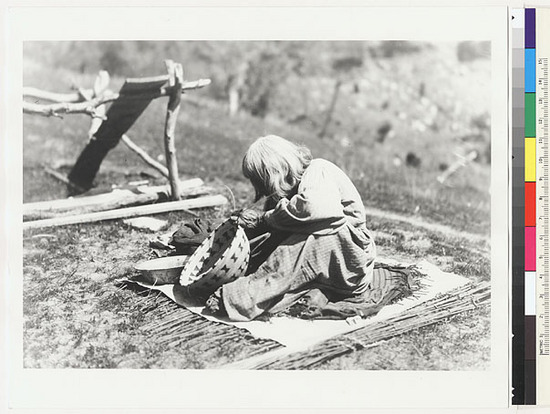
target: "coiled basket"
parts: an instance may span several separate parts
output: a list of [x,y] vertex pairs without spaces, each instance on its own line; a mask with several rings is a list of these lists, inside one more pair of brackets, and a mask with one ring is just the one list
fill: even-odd
[[231,220],[226,220],[215,229],[201,244],[189,258],[180,274],[179,285],[186,287],[189,294],[196,298],[206,298],[213,293],[221,286],[245,275],[249,263],[250,253],[250,245],[243,228]]

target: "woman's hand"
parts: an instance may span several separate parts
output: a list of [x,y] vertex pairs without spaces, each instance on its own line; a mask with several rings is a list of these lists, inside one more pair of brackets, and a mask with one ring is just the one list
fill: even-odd
[[264,219],[264,213],[251,209],[245,209],[232,213],[231,218],[233,220],[239,225],[246,229],[255,229],[259,227],[263,223]]
[[208,298],[206,304],[205,309],[209,314],[217,316],[221,316],[228,315],[224,307],[222,297],[222,287],[220,287]]

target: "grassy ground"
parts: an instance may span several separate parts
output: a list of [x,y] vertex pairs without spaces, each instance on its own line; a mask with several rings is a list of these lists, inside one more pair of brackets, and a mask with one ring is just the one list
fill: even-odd
[[[314,96],[310,95],[305,121],[291,122],[290,113],[299,114],[304,105],[297,99],[275,99],[272,113],[263,119],[244,114],[229,119],[224,103],[207,98],[201,90],[185,96],[178,122],[178,160],[183,177],[200,177],[229,197],[226,185],[234,192],[237,208],[250,204],[253,192],[240,173],[240,158],[253,138],[270,132],[309,144],[315,156],[327,158],[342,166],[354,181],[367,205],[486,237],[490,227],[489,164],[477,161],[451,178],[446,186],[436,182],[442,165],[451,163],[456,157],[452,152],[465,153],[471,147],[457,136],[467,134],[475,114],[454,114],[455,108],[448,107],[449,95],[464,93],[463,108],[476,106],[475,97],[468,94],[477,84],[467,88],[466,78],[459,77],[446,91],[428,85],[427,90],[436,90],[427,103],[407,95],[393,100],[390,109],[375,109],[380,102],[379,96],[345,89],[330,134],[322,141],[316,136],[323,112],[311,110]],[[185,342],[160,342],[147,327],[166,317],[166,303],[162,298],[123,288],[116,281],[134,275],[133,264],[153,256],[147,241],[155,235],[127,227],[120,221],[24,231],[24,363],[26,367],[70,367],[107,368],[118,367],[207,368],[238,360],[273,345],[223,325],[214,328],[223,334],[222,340],[205,332],[191,335]],[[490,309],[482,308],[392,339],[374,348],[365,349],[322,364],[318,369],[484,369],[490,362]],[[463,238],[369,215],[369,226],[374,232],[381,255],[413,262],[426,258],[447,271],[455,272],[476,282],[490,279],[490,245],[483,237]],[[67,173],[86,142],[89,119],[78,115],[60,119],[24,116],[24,202],[65,197],[66,188],[43,172],[44,163]],[[95,192],[107,191],[113,186],[155,174],[121,144],[108,155],[97,177]],[[162,133],[166,101],[153,102],[128,134],[154,157],[163,154]],[[49,69],[29,60],[25,74],[25,84],[60,91],[68,87],[62,80],[72,78],[85,87],[93,82],[93,77],[57,69]],[[359,89],[374,92],[377,80],[383,79],[384,67],[370,69]],[[438,107],[437,126],[423,130],[413,121],[429,112],[430,105]],[[394,135],[383,142],[376,142],[376,127],[386,119],[393,119]],[[206,220],[225,217],[234,206],[199,211]],[[184,212],[158,215],[173,225],[189,218]],[[380,83],[381,95],[389,94],[401,80],[397,77]],[[444,60],[440,52],[430,50],[423,61],[426,67]],[[415,152],[423,161],[416,168],[405,164],[406,153]],[[423,68],[402,67],[412,59],[386,61],[406,73]],[[475,74],[485,70],[478,61],[461,69]],[[309,86],[319,92],[327,79],[308,79]],[[326,93],[317,98],[322,109]],[[163,183],[159,176],[150,182]],[[395,116],[402,111],[407,118]]]
[[[24,263],[25,367],[158,367],[192,368],[213,367],[249,356],[263,347],[264,341],[257,341],[240,331],[229,341],[216,339],[205,341],[199,336],[176,346],[159,342],[146,326],[167,318],[157,310],[165,301],[154,295],[144,296],[135,291],[122,288],[116,281],[135,275],[133,264],[151,256],[147,241],[151,235],[126,227],[117,221],[108,223],[68,226],[54,230],[34,230],[25,232],[24,247]],[[378,347],[343,356],[318,367],[322,369],[473,369],[486,367],[489,362],[490,330],[489,309],[483,309],[455,317],[451,320],[392,339]],[[437,264],[444,270],[457,272],[475,281],[488,280],[489,265],[487,245],[461,245],[460,241],[447,240],[441,235],[431,234],[380,220],[372,220],[372,225],[382,256],[411,260],[425,258]],[[160,216],[174,223],[186,218],[183,214],[172,213]],[[222,212],[203,211],[205,219]]]

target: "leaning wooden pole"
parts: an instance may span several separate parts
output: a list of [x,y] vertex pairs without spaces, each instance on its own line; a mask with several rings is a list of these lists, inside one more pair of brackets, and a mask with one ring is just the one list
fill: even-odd
[[171,89],[167,110],[165,126],[164,139],[167,165],[169,174],[169,178],[171,190],[171,200],[180,200],[179,177],[176,154],[175,141],[175,128],[180,108],[181,96],[181,91],[183,80],[183,72],[181,64],[175,63],[171,60],[166,60],[165,62],[170,78],[169,80]]
[[167,178],[171,177],[170,176],[168,169],[163,165],[155,160],[144,150],[132,141],[129,136],[123,133],[121,140],[127,147],[138,155],[144,162],[158,171]]
[[334,112],[342,84],[342,80],[338,79],[335,85],[333,93],[329,107],[327,111],[325,119],[321,130],[318,134],[319,138],[324,138],[326,134]]

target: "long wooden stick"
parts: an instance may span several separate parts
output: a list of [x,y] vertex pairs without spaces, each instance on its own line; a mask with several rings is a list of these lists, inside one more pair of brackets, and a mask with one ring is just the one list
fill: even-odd
[[436,178],[439,183],[444,183],[450,176],[457,172],[460,168],[464,167],[474,160],[478,155],[477,151],[473,150],[464,157],[456,161],[445,171]]
[[169,172],[167,168],[163,165],[155,160],[144,150],[136,144],[125,134],[122,134],[121,140],[127,147],[138,155],[144,162],[158,171],[165,177],[169,178]]
[[72,182],[66,177],[58,172],[46,166],[42,167],[44,168],[45,172],[62,182],[75,190],[80,191],[85,191],[82,189],[76,184]]
[[[57,93],[46,91],[32,87],[23,87],[23,96],[29,98],[33,98],[60,103],[79,103],[85,101],[82,96],[93,92],[93,89],[83,89],[82,92],[77,92],[62,94],[64,93]],[[190,81],[182,83],[182,93],[189,90],[199,89],[209,85],[212,81],[209,79],[200,79],[195,81]],[[159,92],[158,96],[168,96],[170,92],[167,88],[161,88]],[[118,98],[117,94],[110,94],[110,96],[114,98],[109,100],[113,100]]]
[[219,195],[214,195],[193,199],[169,202],[149,205],[125,208],[101,212],[89,213],[80,215],[60,217],[50,219],[31,221],[23,223],[23,229],[60,226],[74,224],[88,223],[109,220],[132,217],[154,214],[200,208],[219,206],[227,203],[227,199],[223,196]]
[[169,98],[165,124],[164,137],[166,160],[169,173],[169,178],[171,189],[171,200],[180,200],[179,179],[175,143],[175,131],[181,100],[181,85],[183,81],[183,72],[181,64],[172,62],[171,60],[166,60],[165,63],[170,76],[170,84],[172,92]]
[[[64,96],[54,96],[63,94],[52,94],[56,99],[64,99],[54,104],[44,105],[23,101],[23,112],[29,114],[34,114],[46,116],[55,116],[59,117],[63,114],[71,114],[80,113],[87,114],[93,117],[99,115],[95,109],[98,106],[117,100],[122,96],[126,99],[150,100],[164,96],[170,96],[171,88],[167,87],[163,87],[156,91],[146,93],[126,94],[122,95],[118,93],[107,93],[102,96],[86,101],[82,101],[82,97],[80,93],[70,94]],[[210,79],[202,79],[192,82],[188,82],[180,87],[182,91],[201,88],[210,84]],[[31,92],[24,96],[39,98],[40,93],[34,88],[29,88]],[[42,97],[51,95],[48,91]]]
[[[214,188],[204,185],[201,179],[197,178],[193,179],[184,181],[180,181],[180,195],[183,197],[190,197],[203,194],[208,192],[213,193],[217,191]],[[166,197],[169,197],[171,193],[171,189],[169,183],[168,185],[150,186],[142,186],[136,188],[138,192],[148,194],[152,193],[161,194]],[[186,185],[187,181],[191,181],[192,180],[200,180],[201,184],[199,185]]]
[[323,125],[321,130],[318,135],[320,138],[324,138],[328,129],[328,127],[331,121],[335,108],[338,98],[340,90],[343,82],[339,79],[335,84],[333,93],[329,107],[327,111]]
[[[165,191],[153,192],[146,192],[135,193],[129,190],[116,190],[111,193],[101,194],[103,200],[95,199],[96,202],[82,203],[78,203],[79,198],[67,199],[76,203],[74,205],[68,204],[59,206],[54,204],[50,205],[46,203],[38,203],[43,204],[42,208],[38,208],[26,205],[23,206],[23,221],[27,221],[47,219],[64,216],[84,214],[111,210],[166,201],[170,192],[169,186],[166,186]],[[215,190],[211,187],[201,186],[201,187],[182,190],[182,194],[186,199],[215,194]],[[192,215],[196,214],[188,210],[184,210]]]
[[45,100],[53,102],[61,103],[63,102],[67,103],[71,103],[81,102],[83,97],[79,92],[67,93],[58,93],[41,90],[37,88],[31,87],[23,87],[23,97],[32,98],[41,100]]
[[106,198],[104,203],[81,206],[63,210],[46,210],[36,211],[22,214],[24,222],[31,222],[35,220],[53,219],[68,216],[82,215],[92,213],[108,211],[135,206],[140,206],[154,203],[160,200],[158,194],[135,194],[130,191],[121,190],[119,195],[116,191],[111,198]]
[[[89,208],[106,204],[122,199],[127,199],[136,195],[130,190],[124,189],[120,189],[108,193],[86,196],[28,203],[23,204],[22,210],[24,215],[38,214],[46,212],[57,212],[83,208]],[[200,194],[200,189],[204,187],[203,179],[197,178],[181,181],[181,196],[187,196]],[[169,187],[165,185],[159,186],[148,186],[138,187],[137,190],[142,194],[155,195],[158,200],[160,195],[164,197],[168,196]],[[205,191],[210,190],[206,187]]]
[[23,112],[29,114],[36,114],[46,116],[55,116],[59,117],[63,114],[71,114],[80,113],[87,114],[93,117],[96,116],[100,116],[95,107],[97,107],[116,100],[121,96],[119,93],[107,93],[103,95],[87,101],[78,101],[74,103],[70,102],[63,102],[46,105],[32,103],[24,101],[23,104]]

